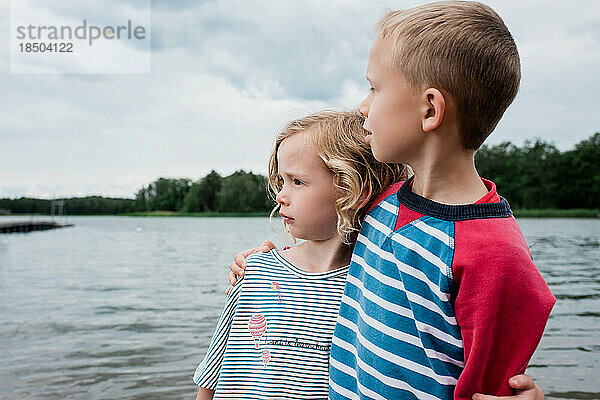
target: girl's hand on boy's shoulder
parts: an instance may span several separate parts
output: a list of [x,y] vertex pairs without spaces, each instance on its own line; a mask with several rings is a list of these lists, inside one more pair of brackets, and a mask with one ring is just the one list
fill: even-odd
[[531,377],[525,374],[517,375],[509,379],[509,385],[516,391],[516,395],[501,397],[477,393],[472,396],[472,400],[497,400],[501,399],[510,400],[543,400],[544,396],[543,392],[539,386],[533,381]]
[[263,241],[261,245],[255,248],[245,250],[238,253],[234,256],[234,261],[229,266],[229,281],[230,285],[226,291],[227,295],[231,289],[237,281],[237,277],[243,277],[246,266],[246,258],[250,255],[259,252],[267,252],[272,249],[276,249],[276,247],[271,241],[265,240],[267,241]]

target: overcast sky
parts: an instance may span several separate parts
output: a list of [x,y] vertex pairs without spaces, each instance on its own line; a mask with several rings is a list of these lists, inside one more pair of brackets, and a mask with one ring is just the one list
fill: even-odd
[[[329,1],[200,1],[152,0],[151,16],[151,74],[10,74],[10,8],[8,0],[0,1],[0,197],[48,197],[92,195],[133,197],[137,189],[162,176],[198,179],[214,168],[223,175],[241,168],[264,174],[275,133],[289,120],[326,107],[355,108],[369,88],[365,78],[366,63],[376,21],[386,10],[411,7],[423,3],[414,1],[335,0]],[[508,140],[520,145],[527,138],[542,137],[565,151],[600,129],[600,0],[505,0],[485,2],[500,13],[514,36],[520,52],[523,76],[519,95],[487,143],[493,144]],[[106,10],[115,14],[126,0],[104,0]],[[70,4],[58,13],[85,14],[85,5],[80,9]]]

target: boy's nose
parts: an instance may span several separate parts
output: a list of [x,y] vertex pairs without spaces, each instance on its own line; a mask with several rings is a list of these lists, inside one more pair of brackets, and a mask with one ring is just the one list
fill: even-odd
[[366,118],[368,118],[369,106],[369,96],[366,96],[359,105],[358,109],[359,113],[365,117]]

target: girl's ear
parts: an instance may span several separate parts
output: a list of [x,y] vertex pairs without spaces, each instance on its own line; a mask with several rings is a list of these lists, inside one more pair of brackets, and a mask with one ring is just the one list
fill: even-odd
[[428,88],[423,94],[424,105],[422,117],[422,128],[424,132],[429,132],[438,128],[442,123],[446,107],[446,101],[441,91],[435,88]]
[[364,188],[359,198],[358,205],[355,210],[359,210],[363,207],[369,202],[370,198],[370,191],[366,188]]

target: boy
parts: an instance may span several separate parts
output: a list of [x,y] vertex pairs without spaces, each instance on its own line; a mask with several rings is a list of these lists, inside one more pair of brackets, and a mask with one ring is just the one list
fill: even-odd
[[520,79],[520,64],[515,42],[500,17],[488,7],[475,2],[441,2],[387,14],[377,24],[377,35],[370,52],[367,74],[372,89],[358,109],[366,118],[364,128],[370,133],[365,137],[378,161],[405,163],[412,167],[415,177],[395,185],[377,199],[365,219],[355,247],[332,343],[330,362],[330,399],[394,398],[469,399],[475,392],[509,395],[508,377],[523,372],[541,337],[555,300],[531,259],[531,255],[506,200],[498,195],[494,184],[479,177],[474,165],[474,154],[494,128],[517,93]]

